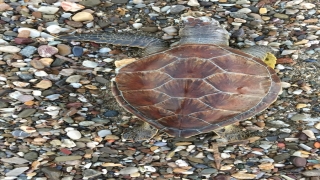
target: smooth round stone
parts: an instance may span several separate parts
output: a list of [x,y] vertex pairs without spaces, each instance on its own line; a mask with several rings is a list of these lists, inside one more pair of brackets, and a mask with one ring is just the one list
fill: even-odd
[[75,130],[72,130],[67,132],[67,136],[71,139],[76,140],[81,138],[81,133],[79,131]]
[[75,46],[72,48],[72,52],[74,56],[79,57],[83,55],[83,48],[79,46]]
[[11,134],[16,137],[28,137],[30,134],[20,130],[14,130],[16,131],[12,131]]
[[119,112],[117,111],[112,110],[105,112],[103,115],[107,117],[115,117],[119,115]]
[[61,27],[57,25],[51,25],[47,27],[46,30],[50,33],[56,34],[60,32],[61,31]]
[[175,5],[170,8],[170,13],[173,14],[177,14],[185,10],[187,8],[185,6],[181,5]]
[[112,134],[111,130],[101,130],[99,131],[98,132],[98,136],[103,137],[108,136],[106,135],[111,135]]
[[103,54],[108,53],[112,50],[109,48],[104,47],[106,48],[101,48],[99,51],[99,53]]
[[63,56],[65,56],[71,54],[71,47],[68,45],[62,44],[58,44],[57,47],[59,52],[58,53]]
[[80,75],[71,75],[73,76],[69,76],[66,80],[66,82],[71,83],[75,83],[79,82],[82,76]]
[[95,124],[95,122],[91,121],[82,121],[78,124],[81,126],[91,126]]
[[119,173],[120,174],[132,174],[137,172],[140,170],[136,167],[125,167],[125,168],[120,170]]
[[23,157],[26,159],[30,161],[34,161],[38,159],[38,155],[39,156],[37,152],[33,151],[29,152],[27,152]]
[[142,27],[142,23],[134,23],[132,26],[136,29],[140,29]]
[[166,33],[170,35],[176,35],[177,31],[177,29],[175,27],[171,26],[161,29]]
[[25,109],[19,113],[18,116],[18,117],[23,118],[29,117],[29,116],[33,115],[36,111],[36,109]]
[[295,157],[292,161],[293,164],[297,167],[305,167],[307,162],[308,161],[304,158],[300,157]]
[[94,18],[91,13],[83,11],[81,12],[79,12],[75,14],[72,18],[72,20],[80,22],[85,21],[92,21]]
[[277,155],[274,157],[273,158],[275,162],[279,162],[287,159],[291,156],[290,155],[289,153],[284,153]]
[[84,61],[83,61],[82,65],[89,68],[96,68],[98,65],[99,64],[93,61],[86,60]]
[[22,95],[18,97],[18,100],[22,102],[25,102],[30,101],[34,99],[34,97],[30,95]]
[[38,52],[41,57],[50,57],[55,54],[58,53],[58,49],[55,47],[46,45],[42,45],[38,47]]

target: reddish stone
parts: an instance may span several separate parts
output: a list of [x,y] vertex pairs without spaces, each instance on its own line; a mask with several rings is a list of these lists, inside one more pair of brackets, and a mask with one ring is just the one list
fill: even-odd
[[279,64],[284,64],[293,63],[294,62],[292,58],[281,58],[277,59],[276,63]]
[[23,44],[29,44],[35,41],[33,41],[33,40],[29,38],[18,37],[14,39],[15,43],[20,45]]
[[60,151],[61,152],[64,154],[69,155],[73,153],[68,149],[64,148],[63,148],[61,148]]

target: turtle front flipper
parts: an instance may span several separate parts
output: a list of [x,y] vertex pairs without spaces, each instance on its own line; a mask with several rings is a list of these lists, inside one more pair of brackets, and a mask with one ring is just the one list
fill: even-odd
[[275,67],[276,62],[277,58],[274,56],[272,48],[268,46],[256,45],[240,50],[246,53],[256,57],[260,59],[264,62],[270,67],[274,69]]
[[57,37],[57,39],[71,41],[89,41],[97,43],[102,43],[111,44],[119,46],[125,46],[136,47],[144,49],[145,53],[147,55],[162,51],[168,49],[168,44],[160,39],[151,36],[143,35],[128,34],[100,33],[93,33],[91,34],[80,34],[68,35],[64,35]]

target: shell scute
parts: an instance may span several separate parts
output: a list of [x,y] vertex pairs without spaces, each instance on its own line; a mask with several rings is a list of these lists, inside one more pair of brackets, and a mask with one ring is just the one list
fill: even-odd
[[219,73],[221,74],[215,74],[207,78],[206,77],[206,81],[221,92],[233,93],[240,94],[248,94],[261,96],[265,95],[268,91],[268,88],[271,84],[269,77],[260,77],[250,76],[243,74]]
[[[122,92],[123,98],[133,106],[148,106],[156,104],[170,98],[171,97],[163,93],[152,90],[138,90],[134,91],[126,91]],[[139,101],[136,100],[139,99]]]
[[143,72],[137,71],[139,72],[125,73],[119,73],[116,78],[116,80],[117,86],[120,91],[135,90],[149,89],[153,89],[162,85],[166,82],[170,80],[171,80],[170,76],[165,73],[158,72],[156,71],[151,71]]
[[208,125],[208,123],[199,119],[192,117],[184,115],[175,115],[173,116],[165,117],[158,120],[158,122],[164,126],[168,127],[172,127],[178,129],[194,129],[203,127]]
[[158,56],[151,56],[143,61],[137,61],[134,63],[129,64],[121,68],[121,72],[130,72],[145,71],[149,71],[156,70],[162,68],[167,65],[175,61],[176,59],[175,57],[164,53],[160,54],[156,55]]
[[208,45],[187,45],[187,47],[185,46],[179,46],[170,50],[169,50],[165,53],[170,54],[171,54],[177,57],[182,58],[201,58],[206,59],[219,56],[223,56],[228,54],[230,53],[222,48],[215,46],[215,47]]
[[165,72],[168,74],[173,78],[204,78],[211,75],[217,73],[222,72],[224,71],[218,68],[218,67],[209,61],[203,59],[195,58],[189,58],[185,59],[177,58],[177,60],[169,65],[165,67],[160,71]]
[[258,96],[250,96],[237,94],[218,93],[210,95],[200,98],[201,101],[215,109],[219,110],[219,109],[223,110],[236,111],[244,112],[250,109],[258,104],[261,100],[262,99]]
[[197,99],[183,98],[171,98],[163,102],[159,103],[155,105],[156,107],[163,108],[176,114],[181,115],[187,115],[195,112],[204,111],[209,109],[209,107]]
[[174,79],[172,80],[156,89],[156,90],[164,93],[172,97],[176,97],[195,98],[201,97],[203,96],[214,93],[219,91],[216,90],[202,79]]
[[216,57],[212,58],[212,62],[221,68],[228,72],[241,73],[250,75],[269,76],[269,74],[265,67],[266,66],[261,66],[257,65],[256,61],[239,56],[237,55],[231,54],[229,55],[220,57]]

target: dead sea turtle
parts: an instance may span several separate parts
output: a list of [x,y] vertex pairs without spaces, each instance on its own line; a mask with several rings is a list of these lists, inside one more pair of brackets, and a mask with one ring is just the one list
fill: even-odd
[[181,38],[178,44],[169,48],[166,43],[159,39],[147,36],[120,34],[85,34],[60,36],[60,39],[85,41],[143,48],[146,56],[139,60],[124,66],[119,70],[115,79],[112,84],[112,91],[118,103],[126,110],[140,118],[144,122],[140,127],[134,128],[122,136],[126,139],[141,140],[151,138],[156,132],[155,128],[174,137],[188,137],[207,132],[214,131],[218,134],[221,129],[237,122],[251,117],[264,110],[275,101],[281,88],[279,79],[273,69],[266,65],[263,61],[269,58],[275,60],[270,48],[265,46],[253,46],[242,51],[229,47],[229,33],[215,20],[208,17],[183,17],[184,26],[179,33]]

